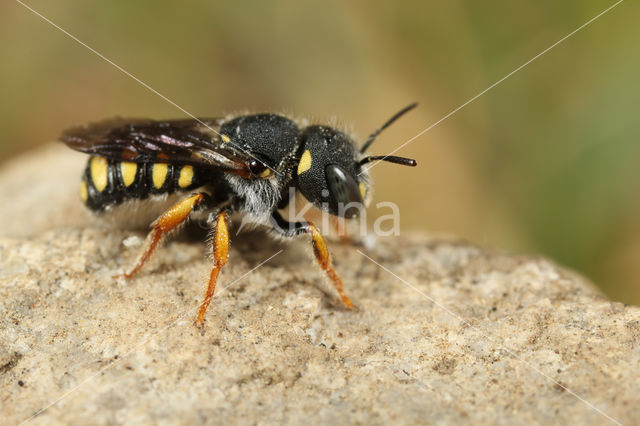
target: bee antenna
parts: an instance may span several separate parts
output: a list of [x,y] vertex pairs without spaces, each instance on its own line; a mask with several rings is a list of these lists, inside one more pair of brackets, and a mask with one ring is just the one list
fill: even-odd
[[384,161],[397,164],[408,166],[416,166],[417,164],[416,160],[403,157],[394,156],[388,155],[383,155],[381,156],[370,156],[366,157],[359,161],[358,165],[363,165],[370,162],[375,161]]
[[419,104],[416,102],[407,106],[398,112],[394,115],[385,123],[379,128],[372,133],[363,144],[360,150],[361,153],[364,153],[370,146],[381,132],[406,113],[415,108]]

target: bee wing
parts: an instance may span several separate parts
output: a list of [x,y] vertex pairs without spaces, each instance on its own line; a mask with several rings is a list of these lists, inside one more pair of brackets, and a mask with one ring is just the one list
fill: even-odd
[[71,148],[85,153],[97,155],[118,161],[147,162],[169,161],[180,164],[187,164],[231,170],[246,169],[248,161],[253,157],[233,144],[233,140],[225,143],[218,133],[223,119],[181,120],[157,121],[145,119],[125,119],[117,118],[71,128],[63,132],[61,140]]

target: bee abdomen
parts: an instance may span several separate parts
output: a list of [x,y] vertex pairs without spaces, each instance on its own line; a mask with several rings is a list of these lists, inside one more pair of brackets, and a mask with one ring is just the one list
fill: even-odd
[[139,163],[109,160],[103,157],[91,156],[88,162],[83,175],[80,190],[82,201],[92,210],[99,211],[128,200],[137,199],[145,199],[153,195],[168,194],[180,191],[189,191],[204,184],[202,177],[194,167],[189,165],[177,165],[166,163]]

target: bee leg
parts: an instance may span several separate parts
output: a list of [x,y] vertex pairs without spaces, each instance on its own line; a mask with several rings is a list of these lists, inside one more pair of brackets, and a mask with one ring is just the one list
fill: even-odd
[[316,227],[311,222],[307,222],[308,229],[307,232],[311,234],[314,254],[318,263],[331,280],[339,294],[343,302],[347,308],[353,308],[354,306],[344,290],[344,285],[341,279],[332,267],[329,250],[323,237]]
[[229,245],[228,218],[228,214],[223,211],[217,215],[214,224],[212,239],[212,244],[214,265],[211,270],[207,289],[203,300],[200,306],[199,312],[194,324],[202,328],[205,313],[213,297],[218,276],[221,269],[227,262],[229,251]]
[[348,308],[353,308],[354,306],[344,290],[344,285],[341,279],[335,271],[331,263],[330,253],[325,240],[317,228],[310,222],[299,222],[291,223],[287,221],[276,211],[272,216],[272,222],[275,231],[287,237],[291,237],[305,233],[311,234],[314,253],[317,262],[331,280],[333,284],[340,296],[344,304]]
[[128,279],[133,277],[144,265],[148,261],[160,242],[163,236],[181,224],[185,222],[191,212],[206,201],[208,199],[208,195],[204,193],[195,193],[176,204],[157,219],[152,225],[152,229],[147,238],[144,249],[133,267],[129,272],[113,277],[117,279],[121,278]]

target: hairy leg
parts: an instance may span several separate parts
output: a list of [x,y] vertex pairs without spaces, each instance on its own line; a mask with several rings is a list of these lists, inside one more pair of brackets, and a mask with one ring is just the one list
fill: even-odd
[[350,308],[355,307],[344,290],[344,285],[341,279],[335,271],[331,263],[330,253],[325,240],[317,228],[310,222],[296,222],[294,223],[286,221],[277,211],[272,216],[272,223],[275,231],[279,232],[282,236],[291,237],[305,233],[311,235],[315,258],[317,262],[331,280],[346,307]]
[[147,238],[144,248],[134,266],[129,272],[115,276],[116,279],[121,278],[129,279],[133,277],[148,261],[157,247],[163,236],[183,223],[196,208],[204,203],[207,199],[208,195],[204,193],[196,193],[181,201],[172,207],[157,219],[152,225],[152,229]]
[[218,276],[221,269],[226,263],[228,258],[230,241],[227,222],[228,218],[227,213],[223,211],[217,215],[214,223],[212,243],[213,256],[214,264],[211,270],[208,285],[195,322],[196,325],[202,327],[206,311],[211,302],[213,296]]

